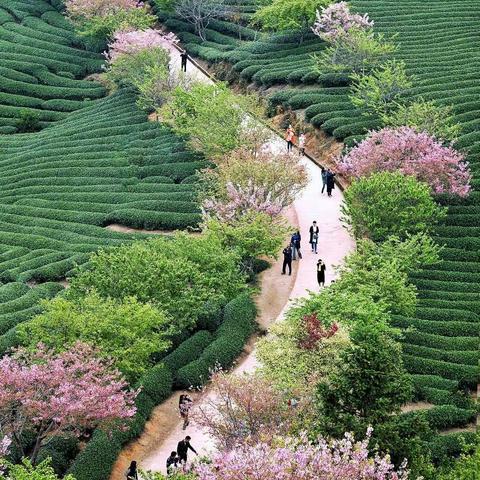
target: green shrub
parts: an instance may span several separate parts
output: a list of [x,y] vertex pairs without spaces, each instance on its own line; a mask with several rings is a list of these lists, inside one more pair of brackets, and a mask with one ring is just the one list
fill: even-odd
[[225,369],[229,368],[233,363],[237,356],[242,352],[245,342],[254,330],[255,326],[254,320],[256,315],[256,308],[251,298],[247,295],[241,295],[227,304],[224,310],[224,321],[215,334],[216,339],[205,349],[199,358],[181,368],[177,373],[176,382],[176,386],[180,388],[188,388],[191,386],[199,386],[205,383],[208,379],[212,370],[219,366]]
[[205,348],[212,342],[212,336],[210,332],[203,330],[201,330],[183,342],[171,353],[161,360],[172,372],[176,372],[196,358],[200,357]]
[[408,234],[431,231],[435,224],[445,216],[446,212],[434,203],[430,195],[430,190],[427,185],[419,182],[413,177],[403,175],[399,173],[381,172],[356,180],[352,184],[345,192],[345,199],[342,207],[343,221],[349,225],[357,238],[366,236],[375,241],[381,241],[392,235],[397,235],[403,239]]
[[76,480],[104,480],[108,478],[111,472],[112,466],[116,460],[121,450],[121,444],[113,438],[100,430],[96,430],[91,439],[86,446],[77,457],[74,463],[68,471],[68,473],[72,474]]

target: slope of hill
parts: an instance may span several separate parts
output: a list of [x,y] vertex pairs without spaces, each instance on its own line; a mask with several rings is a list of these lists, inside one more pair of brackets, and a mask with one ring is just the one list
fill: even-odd
[[86,75],[99,71],[103,63],[102,55],[86,51],[67,20],[54,7],[44,0],[0,0],[0,134],[15,133],[21,125],[21,119],[28,115],[36,117],[36,128],[41,128],[65,117],[70,112],[76,110],[105,95],[105,90],[99,83],[83,80]]

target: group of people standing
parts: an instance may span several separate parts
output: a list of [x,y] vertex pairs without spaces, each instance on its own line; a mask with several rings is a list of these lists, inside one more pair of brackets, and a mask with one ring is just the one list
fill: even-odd
[[332,197],[332,191],[335,187],[335,178],[336,174],[330,169],[329,168],[325,169],[324,167],[321,167],[322,184],[322,188],[321,193],[323,194],[326,187],[328,197]]
[[[299,260],[303,258],[301,251],[301,233],[297,230],[292,234],[290,242],[283,250],[283,258],[282,275],[285,275],[288,268],[288,274],[291,275],[292,269],[292,261],[297,259],[297,255]],[[311,247],[311,252],[318,255],[318,242],[320,230],[316,221],[313,221],[309,229],[309,243]],[[317,260],[317,281],[320,287],[325,285],[325,278],[326,266],[322,259]]]
[[[285,137],[287,144],[287,152],[291,152],[296,142],[296,133],[292,126],[293,125],[289,125],[286,132]],[[306,137],[304,133],[305,132],[301,132],[298,138],[298,148],[302,156],[305,152],[305,147]]]

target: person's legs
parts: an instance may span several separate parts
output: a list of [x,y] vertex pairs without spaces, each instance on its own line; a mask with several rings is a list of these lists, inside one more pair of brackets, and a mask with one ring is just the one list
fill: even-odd
[[296,248],[292,243],[291,249],[292,247],[292,260],[296,260]]
[[285,274],[286,272],[287,261],[284,258],[282,269],[282,274]]
[[321,192],[323,195],[326,185],[326,183],[323,183],[322,189]]
[[302,259],[302,255],[300,249],[297,249],[298,253],[299,260],[300,259]]
[[292,265],[291,261],[287,263],[289,271],[289,275],[291,275],[292,269]]
[[317,253],[317,247],[318,243],[316,241],[314,244],[314,251],[316,255]]

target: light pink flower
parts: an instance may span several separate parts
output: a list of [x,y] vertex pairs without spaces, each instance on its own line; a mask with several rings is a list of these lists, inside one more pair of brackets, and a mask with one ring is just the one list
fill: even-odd
[[351,28],[360,29],[367,29],[373,27],[374,21],[370,20],[367,14],[363,15],[351,13],[347,2],[343,1],[338,3],[334,3],[327,7],[323,7],[321,12],[316,11],[316,20],[312,29],[315,34],[325,40],[331,41],[346,34]]

